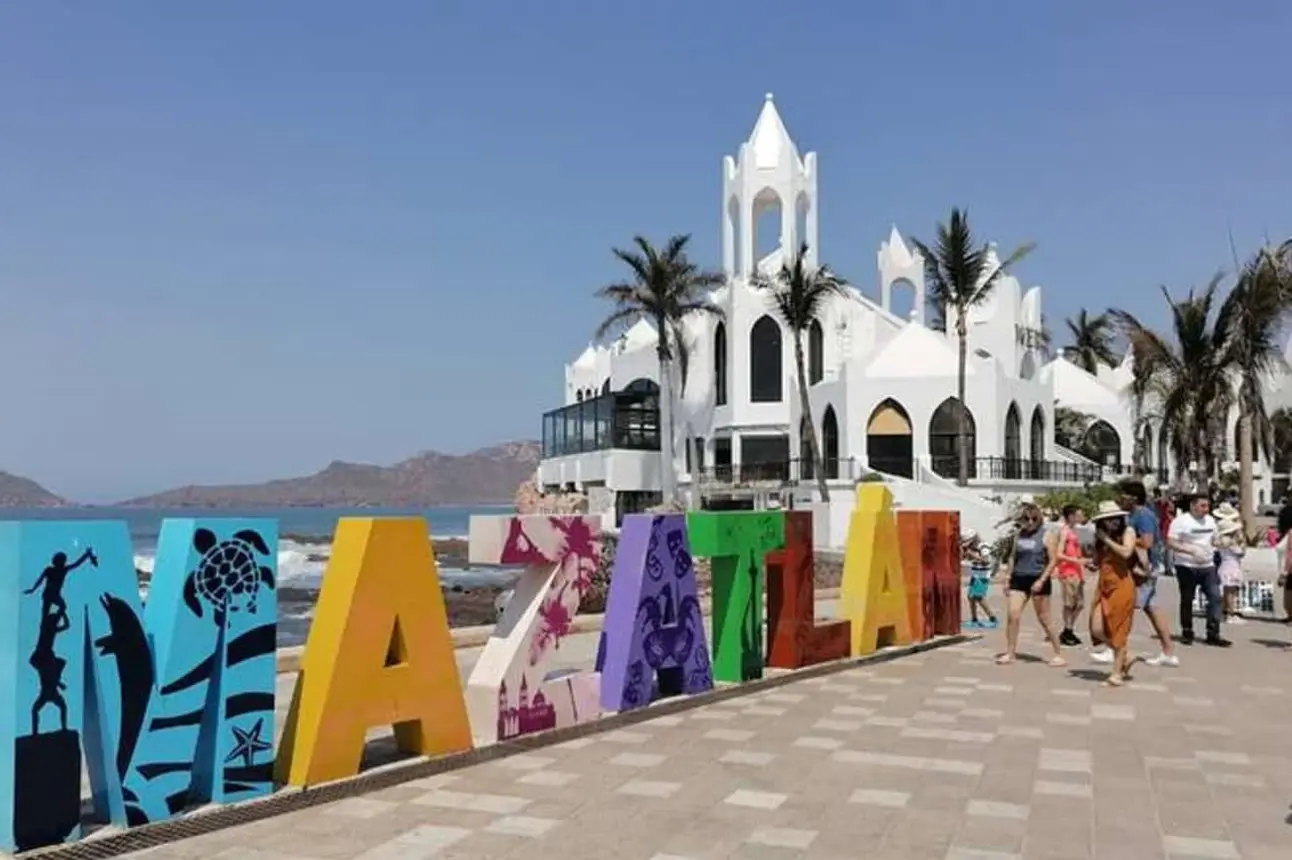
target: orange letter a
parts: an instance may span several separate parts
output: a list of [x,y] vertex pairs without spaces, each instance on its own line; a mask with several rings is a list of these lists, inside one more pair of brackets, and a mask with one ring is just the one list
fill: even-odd
[[277,760],[277,779],[290,785],[306,786],[353,776],[359,771],[367,729],[381,725],[393,725],[398,749],[409,754],[432,756],[470,749],[472,742],[437,566],[424,519],[417,518],[342,518],[338,523],[331,556],[323,582]]

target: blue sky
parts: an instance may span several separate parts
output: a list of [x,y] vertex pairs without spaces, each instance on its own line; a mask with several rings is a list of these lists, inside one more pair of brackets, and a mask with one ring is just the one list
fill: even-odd
[[1018,274],[1042,286],[1052,326],[1080,308],[1116,305],[1163,320],[1158,286],[1200,283],[1229,262],[1228,229],[1242,250],[1292,233],[1291,121],[1281,65],[1292,6],[1257,0],[1237,4],[911,0],[902,3],[654,2],[256,2],[187,3],[25,1],[0,6],[0,386],[0,465],[77,498],[102,501],[182,483],[258,480],[313,471],[335,458],[388,463],[430,447],[455,452],[538,433],[540,412],[561,402],[562,366],[582,349],[603,312],[591,292],[621,274],[608,250],[633,236],[692,232],[697,257],[718,264],[721,160],[745,139],[769,90],[801,149],[820,153],[822,258],[860,286],[874,290],[874,251],[893,221],[906,233],[925,237],[954,204],[969,206],[977,231],[1007,247],[1032,239],[1040,245]]

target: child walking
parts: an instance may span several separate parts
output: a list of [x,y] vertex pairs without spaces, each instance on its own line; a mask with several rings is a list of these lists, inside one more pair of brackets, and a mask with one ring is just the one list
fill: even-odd
[[[991,581],[991,564],[976,533],[970,530],[962,538],[962,554],[970,561],[970,579],[967,593],[970,617],[964,626],[973,629],[995,629],[999,623],[997,618],[986,603]],[[979,610],[985,614],[986,622],[979,619]]]
[[1220,520],[1214,543],[1219,556],[1218,574],[1222,588],[1224,614],[1226,622],[1232,624],[1240,624],[1245,623],[1241,615],[1240,594],[1243,582],[1242,559],[1245,552],[1241,520],[1237,517],[1228,517]]

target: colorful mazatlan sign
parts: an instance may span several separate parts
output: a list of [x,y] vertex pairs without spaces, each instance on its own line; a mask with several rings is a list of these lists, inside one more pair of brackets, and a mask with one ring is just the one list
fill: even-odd
[[[846,549],[838,620],[820,623],[814,618],[811,514],[779,511],[631,515],[620,533],[595,671],[549,671],[601,564],[601,519],[593,516],[496,516],[472,518],[469,553],[473,563],[524,566],[516,592],[463,689],[426,522],[417,518],[345,518],[339,522],[279,749],[274,755],[277,524],[263,519],[171,519],[162,525],[147,601],[142,600],[127,525],[119,521],[0,521],[0,687],[0,827],[0,851],[24,851],[81,837],[83,759],[96,816],[126,827],[164,820],[209,802],[230,803],[269,794],[277,783],[305,787],[356,775],[370,728],[392,725],[398,747],[409,755],[440,756],[645,706],[656,696],[689,695],[760,676],[764,665],[794,668],[953,631],[959,608],[958,518],[947,512],[905,513],[899,530],[886,488],[866,484],[858,492]],[[710,559],[714,636],[710,649],[693,556]],[[764,592],[770,609],[767,643],[763,631]]]

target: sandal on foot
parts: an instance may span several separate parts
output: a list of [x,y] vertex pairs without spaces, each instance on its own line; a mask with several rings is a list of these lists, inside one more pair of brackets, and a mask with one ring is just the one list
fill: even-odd
[[1012,664],[1015,660],[1015,656],[1008,654],[1002,654],[997,656],[995,661],[997,665],[1007,665]]
[[1050,660],[1047,665],[1051,667],[1058,668],[1065,667],[1067,664],[1066,660],[1061,656],[1056,656]]
[[1125,681],[1123,677],[1116,675],[1110,675],[1103,683],[1104,686],[1113,687],[1120,687],[1124,686]]

